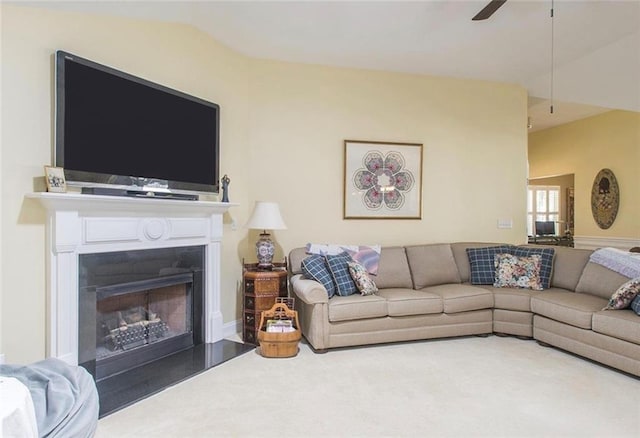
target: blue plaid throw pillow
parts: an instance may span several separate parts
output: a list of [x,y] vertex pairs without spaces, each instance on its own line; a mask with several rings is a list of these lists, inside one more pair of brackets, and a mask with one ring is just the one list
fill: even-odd
[[495,280],[495,274],[496,268],[494,262],[494,258],[496,254],[505,253],[510,253],[510,246],[506,245],[501,246],[474,248],[467,248],[466,250],[470,265],[470,283],[476,285],[493,285]]
[[636,314],[640,316],[640,294],[638,294],[632,301],[630,305],[630,307]]
[[551,285],[551,279],[553,268],[553,261],[555,254],[555,250],[552,248],[542,248],[520,247],[511,246],[508,252],[513,255],[519,257],[527,257],[536,254],[541,255],[540,278],[543,289],[548,289]]
[[335,295],[336,290],[333,278],[329,270],[324,257],[319,255],[312,255],[302,260],[301,265],[301,269],[305,277],[316,281],[322,284],[327,291],[329,299],[330,298]]
[[326,260],[336,285],[336,293],[340,296],[347,296],[359,292],[349,272],[348,263],[353,261],[351,257],[346,251],[337,255],[327,255]]

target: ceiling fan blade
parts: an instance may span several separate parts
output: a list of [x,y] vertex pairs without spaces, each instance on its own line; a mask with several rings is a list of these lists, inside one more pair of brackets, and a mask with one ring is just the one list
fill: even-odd
[[486,20],[506,2],[506,0],[491,0],[477,15],[472,18],[473,21]]

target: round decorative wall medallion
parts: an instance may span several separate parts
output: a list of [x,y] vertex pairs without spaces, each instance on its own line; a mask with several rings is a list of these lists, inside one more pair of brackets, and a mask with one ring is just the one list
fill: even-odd
[[602,169],[596,176],[593,185],[591,195],[591,207],[594,220],[601,229],[608,229],[613,223],[617,215],[619,204],[619,187],[614,174],[610,169]]

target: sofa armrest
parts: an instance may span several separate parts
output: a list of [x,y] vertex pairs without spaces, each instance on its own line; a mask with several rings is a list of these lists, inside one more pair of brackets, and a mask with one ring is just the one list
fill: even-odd
[[315,350],[323,350],[329,347],[329,325],[328,308],[329,301],[328,294],[325,287],[321,283],[305,278],[300,274],[291,277],[290,284],[293,294],[296,298],[295,306],[298,313],[301,332]]
[[290,282],[292,289],[296,296],[307,304],[317,304],[328,303],[328,294],[326,288],[320,283],[314,280],[304,278],[300,273],[291,277]]

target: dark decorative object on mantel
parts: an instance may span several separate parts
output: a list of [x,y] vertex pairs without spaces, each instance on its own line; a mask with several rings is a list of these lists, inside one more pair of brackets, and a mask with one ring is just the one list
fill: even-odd
[[220,202],[229,202],[228,193],[228,187],[230,182],[230,178],[225,174],[221,180],[222,186],[222,193],[223,191],[222,197],[222,201]]

